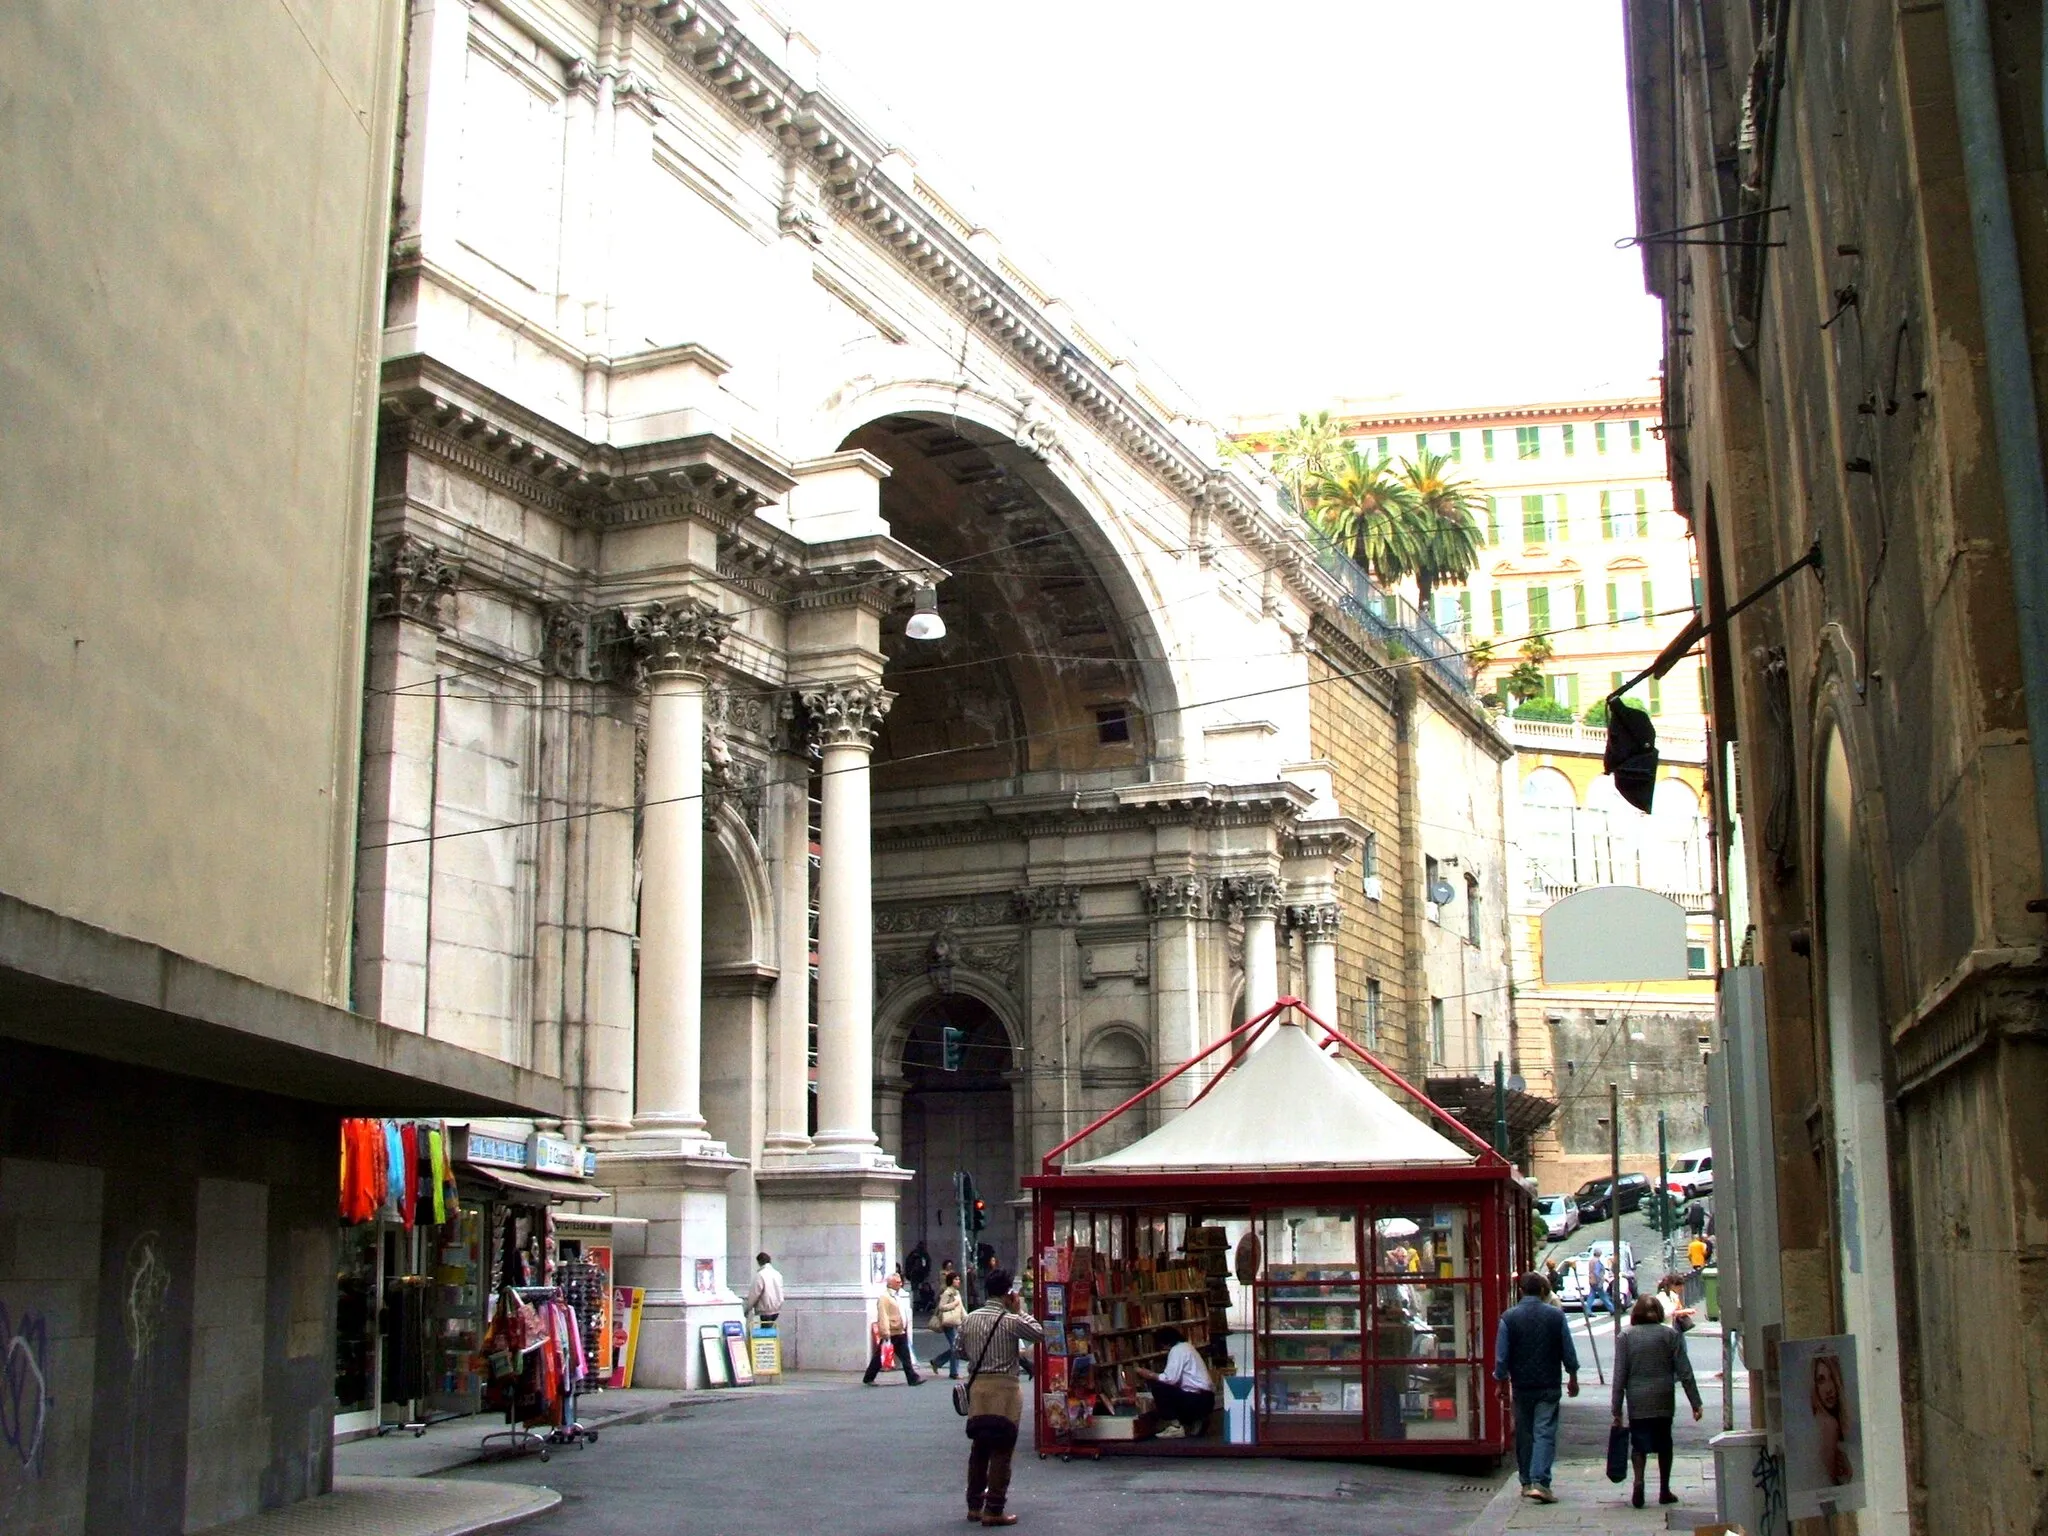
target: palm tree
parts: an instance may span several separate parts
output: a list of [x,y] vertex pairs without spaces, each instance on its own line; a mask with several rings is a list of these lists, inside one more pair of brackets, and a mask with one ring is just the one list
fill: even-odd
[[1411,530],[1409,541],[1413,551],[1411,571],[1417,582],[1418,608],[1429,618],[1434,590],[1439,584],[1461,585],[1479,563],[1484,540],[1476,515],[1481,502],[1480,494],[1469,481],[1451,479],[1446,472],[1451,460],[1424,450],[1416,461],[1403,461],[1399,476],[1404,488]]
[[1414,523],[1406,484],[1385,459],[1371,460],[1360,453],[1354,443],[1346,442],[1325,472],[1306,486],[1307,516],[1316,527],[1388,587],[1415,573]]
[[1327,410],[1312,416],[1300,413],[1296,424],[1271,435],[1271,469],[1289,493],[1297,509],[1305,511],[1316,484],[1331,473],[1351,445]]

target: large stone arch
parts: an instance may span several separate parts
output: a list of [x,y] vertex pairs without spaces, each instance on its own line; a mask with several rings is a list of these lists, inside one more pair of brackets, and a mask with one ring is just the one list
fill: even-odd
[[[933,424],[967,428],[1003,454],[1059,524],[1103,586],[1128,642],[1128,658],[1139,680],[1148,751],[1155,777],[1176,778],[1187,755],[1180,714],[1188,698],[1187,682],[1176,659],[1188,650],[1175,628],[1174,596],[1161,590],[1145,563],[1139,536],[1117,508],[1114,496],[1060,440],[1060,424],[1072,422],[1060,407],[1035,394],[1038,405],[1027,415],[1016,396],[1006,399],[986,386],[931,376],[900,375],[891,379],[863,379],[837,389],[822,404],[801,441],[800,456],[821,457],[840,450],[865,429],[892,418],[917,418]],[[1051,438],[1031,440],[1029,427],[1038,419],[1055,424]],[[1088,439],[1110,454],[1119,450],[1090,431]],[[1165,487],[1155,487],[1150,504],[1173,499]]]

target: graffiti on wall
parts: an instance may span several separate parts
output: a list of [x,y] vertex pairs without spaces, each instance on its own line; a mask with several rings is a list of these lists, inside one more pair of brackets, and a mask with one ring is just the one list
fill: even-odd
[[47,1384],[50,1371],[48,1324],[42,1313],[24,1310],[16,1318],[4,1301],[0,1301],[0,1443],[29,1477],[39,1476],[53,1401]]

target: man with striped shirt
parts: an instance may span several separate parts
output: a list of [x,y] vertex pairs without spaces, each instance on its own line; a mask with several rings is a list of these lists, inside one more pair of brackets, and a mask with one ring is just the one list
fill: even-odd
[[1004,1509],[1022,1413],[1019,1345],[1043,1339],[1042,1325],[1023,1311],[1009,1274],[994,1269],[983,1277],[985,1304],[969,1313],[962,1327],[958,1355],[969,1363],[967,1434],[971,1442],[967,1486],[967,1519],[989,1526],[1013,1525],[1018,1518]]

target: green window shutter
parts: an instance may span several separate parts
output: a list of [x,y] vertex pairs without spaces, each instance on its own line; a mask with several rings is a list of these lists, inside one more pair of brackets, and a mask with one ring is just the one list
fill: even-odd
[[1545,542],[1546,528],[1542,495],[1526,495],[1522,498],[1523,518],[1523,544],[1541,544]]
[[1464,635],[1469,636],[1472,632],[1472,595],[1468,587],[1458,592],[1458,608],[1460,628]]
[[1615,535],[1613,517],[1612,492],[1603,490],[1600,494],[1600,513],[1601,535],[1603,539],[1612,539]]
[[1620,689],[1628,674],[1618,670],[1610,673],[1610,693],[1616,692]]
[[1452,431],[1448,434],[1449,442],[1449,456],[1453,462],[1462,462],[1462,434],[1458,431]]
[[1607,614],[1609,623],[1620,622],[1620,608],[1617,583],[1609,582],[1606,586],[1606,598]]
[[1641,453],[1643,446],[1643,422],[1639,419],[1630,419],[1629,423],[1630,449],[1631,453]]
[[1706,667],[1702,666],[1696,669],[1700,699],[1700,710],[1703,715],[1711,712],[1709,680],[1709,676]]
[[1503,635],[1505,631],[1504,608],[1504,596],[1501,589],[1495,588],[1491,594],[1491,610],[1493,634],[1497,636]]
[[1550,604],[1550,594],[1547,586],[1532,586],[1528,592],[1528,605],[1529,627],[1532,632],[1539,631],[1547,632],[1551,627]]
[[1582,583],[1574,585],[1574,600],[1575,624],[1583,629],[1588,624],[1588,603],[1586,586]]
[[1497,497],[1490,495],[1485,498],[1485,519],[1486,541],[1489,546],[1499,545],[1498,512]]
[[1564,686],[1564,696],[1561,701],[1576,714],[1579,708],[1580,696],[1580,680],[1577,673],[1563,675],[1561,681]]
[[1634,492],[1636,525],[1635,532],[1638,537],[1647,537],[1649,533],[1649,526],[1646,490],[1639,489]]
[[1608,452],[1608,424],[1604,421],[1595,423],[1594,431],[1596,453],[1604,455]]
[[1575,456],[1575,432],[1573,424],[1567,423],[1562,426],[1562,450],[1565,456]]
[[1652,715],[1661,714],[1661,680],[1653,677],[1648,680],[1648,689],[1649,697],[1648,712]]
[[1496,457],[1495,445],[1495,434],[1493,429],[1482,429],[1482,456],[1484,461],[1492,462]]
[[1540,442],[1539,429],[1534,427],[1516,427],[1517,456],[1519,460],[1533,460],[1540,457]]
[[1567,495],[1560,493],[1556,496],[1555,539],[1559,542],[1565,542],[1569,537],[1569,512]]
[[1642,582],[1642,615],[1645,622],[1652,622],[1652,617],[1655,612],[1655,606],[1653,598],[1653,582],[1647,579]]
[[1390,456],[1390,439],[1386,436],[1378,436],[1376,440],[1376,459],[1385,460]]
[[1415,436],[1416,451],[1418,456],[1429,451],[1429,440],[1427,432],[1418,432]]

